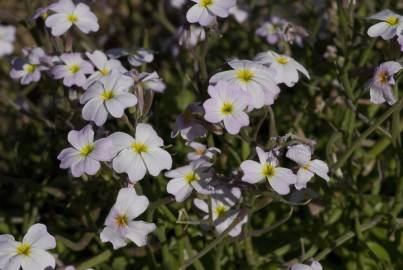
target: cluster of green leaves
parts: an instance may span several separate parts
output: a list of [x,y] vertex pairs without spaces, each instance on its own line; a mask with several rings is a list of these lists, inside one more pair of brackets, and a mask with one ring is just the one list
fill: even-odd
[[[215,166],[218,172],[226,174],[239,167],[241,161],[252,156],[256,145],[270,146],[269,137],[291,133],[298,137],[316,139],[315,156],[328,162],[332,176],[330,184],[316,178],[309,186],[318,196],[307,205],[289,205],[268,194],[271,204],[251,214],[245,230],[253,235],[234,240],[225,237],[202,258],[192,261],[192,269],[277,269],[289,264],[314,258],[319,259],[326,269],[403,269],[403,221],[401,217],[403,204],[402,147],[402,98],[393,106],[369,104],[366,83],[375,67],[384,61],[400,59],[399,49],[392,43],[368,38],[366,32],[369,22],[366,17],[385,8],[400,12],[403,7],[396,1],[360,1],[355,5],[340,1],[282,1],[262,0],[238,1],[249,13],[248,21],[240,25],[231,18],[221,21],[216,29],[209,30],[207,40],[191,51],[180,49],[177,55],[176,27],[185,24],[185,10],[172,9],[167,1],[114,0],[98,2],[92,6],[101,23],[100,32],[88,36],[73,32],[73,51],[102,50],[117,47],[145,47],[156,51],[156,60],[143,70],[157,70],[167,84],[166,94],[156,95],[150,114],[142,117],[153,125],[169,147],[177,166],[184,165],[187,149],[182,138],[171,139],[170,134],[175,118],[191,101],[203,101],[207,95],[208,77],[227,68],[225,63],[228,58],[252,59],[257,53],[268,50],[289,53],[309,70],[312,80],[303,80],[291,89],[284,88],[272,108],[251,113],[251,125],[238,136],[210,134],[206,142],[221,149],[223,153],[217,158]],[[75,97],[81,90],[64,88],[61,84],[48,78],[23,88],[9,78],[10,58],[1,58],[0,63],[0,219],[0,232],[21,236],[32,223],[41,221],[58,240],[56,252],[63,263],[79,265],[78,270],[93,266],[97,269],[177,269],[218,237],[213,231],[203,232],[197,225],[177,223],[179,212],[183,220],[199,220],[200,216],[189,200],[182,204],[173,203],[165,190],[167,180],[163,176],[144,178],[135,188],[146,195],[153,204],[143,218],[157,223],[157,229],[146,249],[132,245],[114,252],[109,244],[100,244],[99,232],[120,188],[126,184],[126,176],[113,173],[111,169],[105,167],[94,177],[71,178],[66,171],[60,169],[56,156],[67,144],[66,137],[69,130],[82,128],[85,124],[81,116],[81,106]],[[20,47],[39,46],[54,54],[63,51],[64,38],[54,39],[47,33],[41,20],[36,23],[25,21],[41,5],[43,1],[0,2],[0,20],[18,26],[16,54],[20,54]],[[272,15],[281,16],[305,27],[309,34],[302,48],[295,45],[270,46],[254,34],[255,29]],[[114,131],[132,132],[126,122],[118,119],[108,121],[104,127],[97,129],[99,137]],[[338,48],[337,58],[327,60],[323,56],[329,44]],[[128,120],[134,125],[139,118],[130,113]],[[253,206],[253,197],[244,199],[244,203]],[[399,96],[398,83],[394,93]],[[255,233],[265,228],[264,233]]]

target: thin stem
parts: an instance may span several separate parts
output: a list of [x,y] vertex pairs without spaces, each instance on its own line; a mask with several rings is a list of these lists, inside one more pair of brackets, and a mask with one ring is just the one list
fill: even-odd
[[197,254],[186,261],[185,262],[180,269],[185,269],[191,265],[192,265],[194,261],[199,259],[205,255],[210,251],[225,238],[228,233],[236,226],[237,226],[239,222],[241,222],[248,212],[247,209],[241,209],[237,216],[228,228],[222,233],[214,240],[207,245],[204,249]]
[[[320,260],[324,258],[335,249],[343,244],[347,241],[354,237],[356,233],[352,231],[350,231],[336,239],[332,244],[331,247],[326,248],[319,253],[319,254],[315,256],[315,260],[319,261]],[[374,227],[381,222],[383,218],[382,216],[379,216],[374,219],[364,224],[359,227],[359,230],[361,233]]]
[[382,115],[377,119],[371,127],[370,127],[364,132],[362,134],[359,138],[348,147],[348,149],[333,167],[334,172],[335,171],[343,166],[344,164],[354,152],[369,135],[371,134],[385,121],[396,111],[398,111],[402,108],[403,104],[403,98],[402,98],[391,107]]
[[236,239],[234,239],[230,242],[236,241],[234,240],[238,241],[242,240],[248,237],[257,237],[269,232],[280,226],[285,223],[291,218],[293,211],[293,206],[292,208],[291,206],[290,211],[286,217],[274,224],[266,228],[261,229],[252,231],[243,235],[240,237]]
[[98,255],[93,257],[82,263],[77,266],[77,270],[82,270],[93,267],[102,263],[103,262],[107,261],[112,255],[112,252],[109,250],[107,250]]

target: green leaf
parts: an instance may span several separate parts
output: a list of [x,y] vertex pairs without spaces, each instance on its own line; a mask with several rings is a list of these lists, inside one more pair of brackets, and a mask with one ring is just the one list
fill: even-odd
[[377,243],[372,241],[367,243],[368,248],[373,252],[375,256],[381,260],[389,262],[391,262],[391,260],[390,256],[388,252],[384,247]]

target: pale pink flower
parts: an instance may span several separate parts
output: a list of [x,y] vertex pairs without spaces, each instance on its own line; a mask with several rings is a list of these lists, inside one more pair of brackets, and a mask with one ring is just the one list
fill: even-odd
[[53,269],[55,266],[55,259],[47,250],[56,248],[56,241],[54,237],[48,233],[47,228],[45,225],[37,223],[30,227],[21,242],[15,240],[13,236],[8,234],[4,235],[0,235],[0,269],[7,270],[17,270],[21,268],[23,270],[42,270],[48,267]]
[[207,26],[211,24],[217,17],[226,18],[229,14],[229,10],[236,5],[236,0],[190,0],[196,3],[187,11],[186,17],[189,23],[198,23],[203,26]]
[[92,175],[96,174],[100,167],[100,161],[110,161],[112,157],[112,144],[110,140],[106,138],[100,139],[94,142],[94,132],[91,125],[87,125],[81,131],[73,130],[68,133],[68,141],[72,146],[61,151],[57,158],[61,161],[60,167],[64,169],[70,168],[73,176],[78,177],[85,173],[85,174]]
[[98,19],[86,4],[82,3],[75,5],[72,0],[61,0],[56,3],[49,6],[50,10],[55,12],[55,14],[48,16],[45,22],[46,26],[50,28],[53,36],[59,36],[65,33],[74,25],[78,28],[81,32],[86,33],[98,31],[99,28]]
[[127,245],[127,239],[131,240],[138,246],[145,246],[147,243],[147,235],[156,229],[156,224],[142,221],[134,220],[136,218],[144,212],[149,207],[149,201],[146,196],[137,195],[135,190],[132,188],[122,188],[119,192],[116,202],[112,208],[105,221],[105,227],[100,235],[102,242],[111,242],[114,249],[118,249]]
[[255,184],[264,180],[267,180],[274,191],[275,191],[281,195],[287,195],[290,191],[290,185],[293,185],[297,183],[297,177],[290,169],[279,167],[279,163],[277,158],[272,154],[268,152],[264,152],[260,147],[256,147],[256,151],[259,158],[259,162],[251,160],[242,161],[241,168],[244,174],[242,178],[242,181],[252,184]]
[[80,53],[70,53],[68,54],[62,54],[60,57],[62,64],[54,66],[51,71],[51,72],[55,79],[63,79],[63,84],[68,87],[74,86],[75,85],[79,87],[85,86],[86,78],[86,74],[92,74],[94,71],[93,66],[87,61],[83,60]]
[[247,108],[249,100],[249,96],[238,86],[224,81],[220,81],[214,86],[209,86],[208,91],[211,98],[205,101],[203,105],[205,112],[204,118],[209,122],[214,123],[218,123],[223,122],[225,129],[231,134],[237,134],[243,126],[249,126],[249,118],[245,111]]
[[119,132],[115,132],[109,136],[113,144],[113,153],[117,154],[112,163],[114,170],[119,173],[127,173],[131,182],[136,182],[144,178],[147,171],[153,176],[158,176],[162,170],[166,169],[169,170],[172,166],[172,159],[170,155],[166,150],[162,149],[163,145],[163,141],[157,134],[151,125],[141,123],[136,126],[135,138],[125,133]]
[[309,181],[315,174],[327,181],[329,181],[329,177],[328,174],[329,170],[328,166],[324,161],[316,159],[311,161],[312,151],[308,145],[299,144],[297,145],[289,146],[286,155],[288,158],[296,162],[300,167],[297,173],[297,181],[295,184],[296,189],[300,190],[301,189],[306,188],[306,186]]

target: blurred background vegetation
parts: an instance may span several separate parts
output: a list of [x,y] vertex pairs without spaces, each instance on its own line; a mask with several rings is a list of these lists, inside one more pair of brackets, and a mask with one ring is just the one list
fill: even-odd
[[[269,113],[264,109],[251,114],[252,127],[263,118],[265,122],[255,142],[250,143],[229,135],[210,135],[207,142],[223,150],[217,161],[216,170],[228,174],[254,151],[254,144],[266,145],[270,137],[289,133],[317,141],[315,155],[328,162],[333,171],[330,183],[315,179],[309,186],[315,199],[307,205],[293,206],[275,200],[268,206],[252,215],[246,230],[254,230],[264,228],[284,219],[293,207],[292,216],[275,229],[258,237],[235,241],[226,240],[189,268],[205,269],[279,269],[285,265],[314,257],[320,259],[325,269],[403,269],[403,218],[402,133],[401,104],[391,114],[387,105],[370,105],[366,84],[376,66],[385,61],[401,59],[401,54],[395,42],[369,38],[365,33],[370,23],[368,16],[385,8],[403,14],[403,1],[357,1],[356,5],[341,1],[289,1],[253,0],[237,1],[249,14],[249,19],[240,25],[232,17],[219,22],[218,28],[209,31],[207,41],[190,51],[178,47],[177,27],[186,24],[186,9],[173,9],[167,0],[100,0],[88,1],[100,21],[100,31],[86,36],[74,30],[73,51],[80,52],[116,48],[145,47],[155,51],[155,61],[143,69],[149,71],[156,70],[167,84],[166,93],[156,95],[151,111],[143,120],[151,123],[168,145],[176,166],[184,165],[187,150],[181,138],[171,139],[170,134],[175,118],[190,102],[205,100],[208,81],[199,70],[200,60],[207,64],[208,77],[225,68],[229,58],[251,59],[258,53],[266,50],[287,51],[310,71],[311,80],[304,79],[293,88],[282,87],[282,92]],[[199,218],[189,199],[185,204],[167,203],[166,180],[163,176],[145,178],[139,183],[144,193],[155,204],[143,217],[155,222],[158,228],[146,248],[137,248],[133,244],[114,252],[109,244],[100,244],[99,232],[120,188],[127,182],[126,176],[114,173],[105,166],[95,177],[72,178],[67,171],[60,169],[56,156],[67,144],[68,130],[82,128],[85,124],[77,98],[82,90],[65,88],[61,83],[48,79],[23,87],[9,77],[11,57],[2,57],[0,63],[0,232],[21,236],[33,222],[43,222],[58,241],[56,252],[60,265],[75,265],[82,269],[93,266],[97,269],[178,269],[189,256],[194,255],[215,238],[213,233],[202,233],[197,226],[176,223],[179,209],[185,208],[190,220]],[[0,1],[0,22],[17,26],[17,39],[15,43],[15,56],[21,55],[21,48],[40,46],[53,55],[61,51],[66,38],[50,39],[41,20],[34,22],[27,20],[37,8],[47,5],[48,1]],[[274,14],[306,28],[309,35],[304,41],[304,46],[273,46],[254,34],[255,30]],[[100,137],[114,131],[131,132],[122,120],[112,119],[96,132]],[[323,57],[328,45],[337,47],[337,55],[331,59]],[[243,134],[250,137],[254,129],[246,128]],[[396,94],[403,93],[396,87]],[[381,126],[387,133],[379,131]]]

